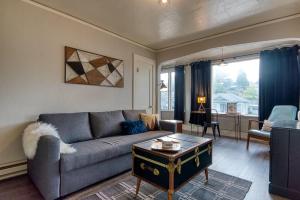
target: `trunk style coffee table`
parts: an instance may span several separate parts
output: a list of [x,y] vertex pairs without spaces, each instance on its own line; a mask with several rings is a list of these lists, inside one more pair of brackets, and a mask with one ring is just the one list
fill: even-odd
[[168,200],[172,200],[173,193],[199,173],[205,170],[206,182],[208,179],[208,168],[212,163],[212,140],[205,138],[181,134],[174,134],[160,138],[171,139],[181,143],[181,150],[175,153],[169,153],[152,150],[151,146],[155,140],[152,140],[132,145],[132,158],[133,164],[132,175],[137,177],[136,195],[138,195],[140,185],[142,180],[155,186],[167,192],[168,192]]

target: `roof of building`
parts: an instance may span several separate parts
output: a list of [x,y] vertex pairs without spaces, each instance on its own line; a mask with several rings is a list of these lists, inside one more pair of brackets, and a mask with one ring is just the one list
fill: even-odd
[[232,103],[236,102],[249,103],[250,101],[244,98],[234,94],[230,93],[218,93],[213,96],[213,100],[215,103],[222,102],[234,102]]

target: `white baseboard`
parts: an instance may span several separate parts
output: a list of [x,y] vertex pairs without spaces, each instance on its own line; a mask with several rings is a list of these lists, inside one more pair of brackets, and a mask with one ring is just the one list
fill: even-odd
[[27,172],[27,161],[25,160],[19,160],[21,161],[17,161],[5,164],[0,165],[0,180],[2,180],[17,176],[28,173]]

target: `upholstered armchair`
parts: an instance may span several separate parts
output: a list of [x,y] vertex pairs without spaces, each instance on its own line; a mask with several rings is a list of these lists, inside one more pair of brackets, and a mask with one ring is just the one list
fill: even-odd
[[[277,121],[294,120],[295,120],[297,112],[297,107],[289,105],[277,105],[279,106],[274,106],[270,115],[268,119],[271,123],[273,123]],[[249,149],[249,146],[250,138],[253,138],[261,140],[268,141],[270,140],[270,132],[268,131],[253,129],[253,124],[255,123],[259,125],[264,123],[263,121],[253,120],[249,120],[248,129],[247,145],[247,149]]]

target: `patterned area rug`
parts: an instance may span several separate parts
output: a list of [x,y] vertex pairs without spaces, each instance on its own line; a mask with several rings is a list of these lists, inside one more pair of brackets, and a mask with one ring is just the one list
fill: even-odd
[[[173,197],[174,200],[240,200],[244,199],[251,186],[252,183],[249,181],[225,174],[213,170],[209,170],[209,179],[208,183],[205,183],[204,173],[200,174],[182,187],[181,189],[177,191]],[[149,184],[142,181],[139,194],[137,198],[135,198],[136,182],[136,178],[131,176],[130,176],[113,185],[109,187],[104,188],[96,193],[83,199],[86,200],[153,200],[167,200],[167,193],[160,190]]]

